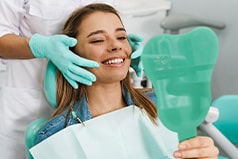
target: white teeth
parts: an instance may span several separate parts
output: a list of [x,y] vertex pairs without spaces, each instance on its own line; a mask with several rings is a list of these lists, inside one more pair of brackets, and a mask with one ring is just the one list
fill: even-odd
[[123,59],[119,58],[121,59],[115,59],[104,62],[107,64],[116,64],[124,62],[123,61]]

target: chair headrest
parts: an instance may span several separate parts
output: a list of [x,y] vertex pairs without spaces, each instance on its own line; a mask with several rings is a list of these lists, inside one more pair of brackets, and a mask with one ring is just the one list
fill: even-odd
[[50,60],[47,65],[46,72],[44,80],[44,89],[45,95],[50,105],[54,108],[58,107],[57,106],[56,93],[56,67]]

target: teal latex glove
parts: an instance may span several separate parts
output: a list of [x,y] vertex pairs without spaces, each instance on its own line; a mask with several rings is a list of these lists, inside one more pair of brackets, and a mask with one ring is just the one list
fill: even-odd
[[33,54],[36,58],[47,58],[61,71],[63,75],[73,88],[78,88],[78,86],[77,82],[87,85],[91,85],[96,79],[96,78],[92,73],[88,71],[81,67],[88,67],[92,68],[97,67],[100,65],[94,61],[88,60],[76,55],[71,50],[70,52],[69,48],[75,46],[77,42],[77,40],[73,38],[69,37],[65,35],[61,35],[45,36],[37,34],[34,34],[31,38],[29,42],[29,45],[31,50]]
[[133,34],[128,34],[128,40],[132,49],[131,62],[131,67],[133,68],[139,78],[142,74],[143,70],[143,66],[141,60],[141,55],[143,51],[143,47],[141,43],[144,39],[145,38],[139,35]]

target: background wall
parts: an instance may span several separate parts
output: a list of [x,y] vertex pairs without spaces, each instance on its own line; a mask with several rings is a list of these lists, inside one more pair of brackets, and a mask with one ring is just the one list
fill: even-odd
[[131,1],[125,0],[119,0],[119,9],[121,12],[121,16],[126,29],[128,33],[134,33],[139,34],[144,36],[145,40],[143,41],[144,43],[148,40],[153,36],[157,34],[162,34],[163,30],[160,26],[160,21],[165,17],[167,12],[171,7],[171,1],[169,0],[129,0]]
[[237,72],[238,64],[238,23],[237,19],[238,9],[237,11],[238,1],[236,0],[228,0],[230,1],[224,0],[171,0],[172,4],[172,8],[169,14],[174,14],[183,13],[192,15],[200,18],[204,18],[219,21],[225,23],[226,27],[224,30],[215,30],[219,38],[220,48],[217,64],[216,64],[212,79],[212,95],[214,99],[224,94],[238,94],[238,70]]

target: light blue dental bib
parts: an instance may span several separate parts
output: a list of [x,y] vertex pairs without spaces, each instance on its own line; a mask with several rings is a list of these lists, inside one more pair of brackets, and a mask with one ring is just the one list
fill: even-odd
[[72,125],[53,135],[32,148],[30,151],[35,159],[44,159],[48,158],[67,159],[70,157],[72,159],[142,159],[173,159],[173,152],[177,149],[178,141],[177,134],[165,128],[158,119],[158,125],[153,124],[144,111],[135,106],[129,106],[122,109],[96,117],[90,120],[84,122],[85,126],[78,124]]

